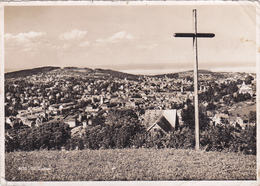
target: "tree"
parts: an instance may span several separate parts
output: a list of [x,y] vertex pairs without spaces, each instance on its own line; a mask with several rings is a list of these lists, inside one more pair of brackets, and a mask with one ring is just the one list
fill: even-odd
[[238,79],[237,82],[238,85],[240,85],[244,82],[242,80]]
[[[195,129],[195,119],[194,106],[190,104],[189,104],[186,109],[183,109],[181,114],[183,122],[184,122],[184,127],[187,127],[191,129]],[[200,130],[204,130],[209,124],[209,119],[206,114],[203,113],[201,107],[199,110],[199,122]]]
[[62,121],[53,121],[32,129],[30,128],[25,128],[17,129],[17,136],[19,145],[20,146],[16,148],[23,150],[28,151],[44,148],[51,149],[60,149],[61,146],[65,145],[67,141],[70,137],[70,130],[68,125],[63,123]]
[[186,80],[189,81],[193,81],[193,77],[189,76],[186,76]]
[[210,102],[207,106],[207,110],[214,110],[216,107],[213,102]]
[[245,79],[245,84],[251,84],[251,81],[255,79],[251,76],[249,74]]
[[250,111],[249,114],[249,122],[251,123],[255,123],[256,121],[256,111]]
[[[236,97],[234,97],[234,101],[236,102],[245,101],[246,99],[244,94],[238,93]],[[249,95],[251,98],[250,94]],[[248,95],[247,96],[248,98]]]
[[230,82],[227,89],[226,89],[228,94],[233,95],[233,93],[238,91],[238,88],[236,82],[232,82],[234,81]]
[[251,98],[251,95],[248,93],[244,94],[245,101],[246,100]]
[[103,148],[123,148],[132,146],[132,142],[136,141],[136,136],[144,133],[146,128],[141,124],[137,114],[135,110],[128,109],[126,110],[117,110],[111,109],[108,113],[107,117],[100,118],[103,122],[93,121],[95,125],[87,127],[85,133],[84,141],[86,148],[96,149]]
[[130,146],[130,142],[134,137],[136,135],[139,133],[144,131],[144,126],[140,123],[137,115],[134,110],[128,109],[130,110],[111,110],[108,114],[108,118],[107,116],[106,122],[110,127],[109,126],[110,133],[106,132],[106,139],[109,135],[112,137],[108,137],[112,140],[113,145],[118,148],[122,148]]
[[6,130],[5,135],[5,151],[7,152],[11,152],[15,150],[19,149],[19,141],[17,133],[18,133],[18,130],[14,129],[8,129],[10,130]]

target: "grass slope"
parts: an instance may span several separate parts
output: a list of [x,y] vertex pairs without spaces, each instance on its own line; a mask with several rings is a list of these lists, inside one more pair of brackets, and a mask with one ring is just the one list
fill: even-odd
[[96,180],[94,181],[109,180],[252,180],[256,179],[256,156],[231,153],[215,152],[209,152],[189,150],[179,149],[163,149],[159,150],[153,149],[118,149],[110,150],[93,150],[71,151],[44,151],[22,152],[14,152],[6,154],[6,180],[11,181],[83,181]]
[[245,107],[235,110],[231,111],[232,115],[236,117],[237,117],[237,113],[238,114],[243,117],[245,115],[247,115],[248,116],[251,110],[252,111],[256,111],[256,105],[257,104]]

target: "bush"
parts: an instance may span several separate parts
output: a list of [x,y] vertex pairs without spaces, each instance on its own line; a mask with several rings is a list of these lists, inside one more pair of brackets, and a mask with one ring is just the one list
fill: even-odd
[[167,142],[166,140],[167,147],[174,148],[193,148],[195,145],[195,141],[194,130],[191,129],[187,127],[186,127],[178,129],[178,130],[171,133],[167,136]]
[[225,126],[209,126],[211,127],[207,127],[207,128],[202,134],[201,132],[200,141],[201,145],[205,147],[205,150],[209,151],[210,150],[223,150],[224,148],[228,148],[230,143],[232,140],[232,136],[230,128],[229,128]]
[[32,128],[10,129],[6,132],[6,138],[5,143],[6,151],[8,152],[16,150],[30,151],[35,150],[46,149],[50,150],[51,149],[59,149],[66,144],[67,140],[70,139],[70,130],[68,125],[60,121],[52,121],[54,122],[46,123],[36,128],[30,129]]
[[[140,123],[136,114],[134,110],[110,110],[108,115],[104,120],[101,118],[102,116],[95,118],[95,124],[86,128],[85,127],[84,136],[79,138],[75,137],[68,142],[69,143],[67,148],[72,148],[79,145],[79,143],[84,143],[84,148],[94,149],[105,148],[105,149],[110,148],[125,148],[133,146],[133,144],[140,144],[137,146],[142,146],[142,142],[140,142],[137,136],[141,136],[145,130],[141,123]],[[97,123],[96,121],[103,121],[103,123]]]
[[140,132],[138,133],[131,139],[130,143],[132,147],[138,148],[145,147],[145,144],[147,141],[148,136],[146,132]]
[[18,131],[13,129],[9,129],[5,134],[5,148],[6,152],[11,152],[15,150],[19,149],[19,145],[18,134],[17,136]]
[[[5,139],[5,147],[7,152],[18,150],[27,151],[45,149],[56,149],[58,150],[64,147],[68,150],[72,150],[78,148],[78,149],[123,148],[129,148],[133,147],[138,148],[144,147],[149,148],[194,148],[195,144],[195,139],[194,128],[190,128],[187,124],[181,127],[177,130],[168,134],[162,132],[155,135],[148,134],[139,120],[134,110],[110,110],[108,116],[103,120],[105,118],[96,118],[95,122],[96,124],[81,129],[82,135],[74,136],[71,137],[71,132],[68,125],[59,120],[46,123],[36,128],[26,128],[10,129],[6,128]],[[243,130],[240,128],[229,125],[218,126],[207,126],[202,130],[200,132],[200,146],[207,151],[223,151],[242,152],[246,154],[256,154],[256,127],[247,127]]]
[[256,154],[256,131],[255,127],[248,127],[244,130],[239,129],[229,125],[225,125],[223,126],[213,126],[207,127],[205,131],[201,132],[200,137],[200,143],[203,148],[207,151],[223,151],[242,152],[246,154]]
[[48,150],[51,149],[60,149],[61,147],[62,146],[66,144],[66,142],[70,137],[70,130],[68,125],[60,121],[55,121],[47,123],[46,123],[36,128],[33,128],[31,135],[26,139],[30,141],[32,140],[34,145],[33,148],[36,149],[47,148]]
[[[187,127],[194,130],[195,126],[195,115],[194,106],[189,103],[186,109],[183,109],[181,114],[183,122],[184,122],[184,127]],[[209,124],[209,119],[206,114],[201,111],[204,109],[200,109],[199,116],[199,125],[200,130],[205,130],[205,129]]]
[[239,150],[244,153],[247,154],[252,154],[256,155],[256,126],[250,127],[252,126],[249,126],[245,128],[247,129],[241,131],[240,136],[238,141],[239,145]]

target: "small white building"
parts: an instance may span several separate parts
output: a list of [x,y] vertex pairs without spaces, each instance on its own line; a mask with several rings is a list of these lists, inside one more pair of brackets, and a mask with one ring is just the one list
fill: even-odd
[[242,94],[244,94],[249,93],[252,97],[253,93],[253,89],[248,85],[247,86],[243,80],[243,83],[239,89],[239,93]]
[[229,116],[228,115],[223,113],[218,113],[220,114],[215,114],[213,118],[212,119],[214,125],[217,126],[215,125],[220,125],[224,124],[223,121],[224,120],[230,121],[229,120]]

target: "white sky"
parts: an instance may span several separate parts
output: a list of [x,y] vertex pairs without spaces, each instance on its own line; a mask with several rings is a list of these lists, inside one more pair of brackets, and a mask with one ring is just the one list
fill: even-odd
[[93,6],[6,6],[4,11],[5,21],[5,71],[38,67],[50,65],[55,66],[71,66],[97,68],[106,68],[140,74],[153,74],[174,72],[193,68],[193,57],[192,38],[174,38],[172,33],[181,32],[193,32],[192,17],[192,9],[197,9],[198,23],[198,32],[206,32],[215,33],[215,38],[204,38],[198,39],[199,53],[199,68],[204,69],[230,71],[255,71],[256,65],[256,49],[255,7],[251,4],[247,6],[234,3],[234,5],[193,5],[169,5],[165,6],[149,5]]

